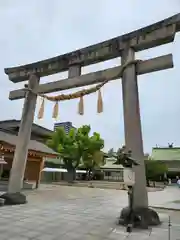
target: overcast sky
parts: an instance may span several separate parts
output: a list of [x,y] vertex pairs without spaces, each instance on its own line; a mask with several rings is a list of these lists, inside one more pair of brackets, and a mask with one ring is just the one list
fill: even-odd
[[[0,1],[0,27],[1,31],[0,40],[0,68],[1,86],[0,90],[1,112],[1,120],[10,119],[20,119],[21,115],[23,101],[19,100],[15,101],[8,100],[9,91],[20,87],[24,84],[12,84],[4,73],[4,68],[32,62],[55,56],[111,38],[153,23],[180,12],[180,0],[157,0],[159,1],[129,0],[124,1],[116,0],[48,0],[33,0],[29,1],[17,0]],[[137,53],[138,58],[145,59],[173,52],[175,68],[171,70],[167,70],[146,75],[139,77],[139,87],[141,114],[144,145],[145,152],[150,152],[152,147],[156,145],[165,146],[172,141],[175,145],[180,146],[180,34],[176,34],[175,43]],[[85,115],[80,117],[77,113],[77,100],[73,100],[66,102],[60,103],[60,114],[59,121],[72,121],[74,126],[78,127],[84,124],[90,124],[93,131],[100,132],[105,141],[105,150],[113,147],[116,149],[124,143],[124,134],[122,100],[121,80],[117,80],[108,84],[103,89],[104,111],[100,116],[96,112],[97,93],[85,98]],[[46,103],[46,112],[43,120],[38,121],[36,114],[35,121],[36,123],[52,129],[54,124],[52,117],[52,103]],[[84,68],[83,73],[114,66],[120,64],[120,59],[113,59],[115,60]],[[42,82],[46,82],[59,79],[67,76],[67,72],[41,79]]]

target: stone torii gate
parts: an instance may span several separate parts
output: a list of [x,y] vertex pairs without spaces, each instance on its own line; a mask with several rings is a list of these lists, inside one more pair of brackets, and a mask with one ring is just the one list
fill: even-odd
[[[135,60],[135,52],[140,51],[172,42],[173,42],[176,32],[180,31],[180,13],[169,18],[146,27],[115,38],[81,49],[49,59],[17,67],[6,68],[5,71],[11,81],[16,83],[28,80],[28,87],[32,90],[27,91],[27,88],[11,91],[9,97],[10,100],[15,100],[25,98],[20,128],[9,182],[9,186],[7,195],[10,197],[15,193],[20,195],[26,162],[29,141],[31,134],[31,129],[34,117],[37,95],[33,92],[42,93],[49,93],[99,83],[105,80],[114,80],[122,77],[124,119],[125,137],[125,144],[127,148],[132,150],[133,158],[138,160],[139,165],[135,167],[135,175],[136,181],[134,189],[134,208],[147,208],[148,203],[145,174],[143,146],[140,115],[137,76],[138,75],[149,73],[156,71],[172,68],[173,66],[172,54],[165,55],[147,60],[140,61],[136,64],[132,64],[125,69],[122,74],[119,74],[120,70],[125,62]],[[104,70],[81,75],[81,68],[88,65],[112,59],[117,57],[121,57],[122,65]],[[63,71],[68,71],[68,78],[44,84],[39,84],[41,77],[51,75]]]

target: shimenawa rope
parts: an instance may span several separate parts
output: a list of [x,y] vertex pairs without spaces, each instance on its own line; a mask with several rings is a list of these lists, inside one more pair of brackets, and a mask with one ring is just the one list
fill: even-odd
[[[69,100],[73,99],[80,98],[79,104],[78,107],[78,113],[81,115],[85,114],[84,113],[84,104],[83,97],[90,94],[98,91],[97,111],[99,113],[103,112],[103,102],[101,92],[101,88],[111,80],[107,79],[106,80],[99,84],[98,84],[94,87],[89,88],[78,91],[71,94],[62,94],[54,96],[50,96],[43,94],[39,93],[35,93],[31,88],[30,90],[26,84],[25,89],[26,91],[30,91],[36,94],[43,99],[38,113],[38,119],[42,119],[44,114],[45,100],[45,99],[56,103],[54,105],[52,117],[55,118],[59,117],[58,116],[59,108],[58,103],[61,101]],[[130,60],[132,61],[128,61],[120,67],[120,70],[116,77],[115,75],[114,78],[117,78],[121,76],[126,68],[131,65],[139,63],[139,62],[143,60]]]

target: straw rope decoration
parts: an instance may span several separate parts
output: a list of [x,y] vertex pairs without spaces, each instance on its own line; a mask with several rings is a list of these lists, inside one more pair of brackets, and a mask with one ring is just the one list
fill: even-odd
[[[58,117],[59,109],[59,102],[62,101],[68,100],[75,99],[79,98],[80,100],[78,106],[78,113],[81,115],[85,114],[84,113],[84,102],[83,97],[90,94],[97,92],[98,92],[97,109],[97,113],[102,113],[103,111],[103,102],[101,93],[101,89],[104,85],[110,81],[111,80],[106,80],[101,83],[96,85],[95,87],[90,87],[92,88],[85,89],[69,94],[62,94],[54,96],[50,96],[43,94],[37,94],[38,96],[42,98],[42,100],[38,114],[38,119],[42,119],[44,115],[45,101],[46,100],[48,100],[55,103],[53,110],[52,117],[56,119]],[[123,65],[121,67],[119,73],[113,78],[117,78],[121,76],[123,72],[129,65],[136,64],[142,60],[133,60],[127,62]]]

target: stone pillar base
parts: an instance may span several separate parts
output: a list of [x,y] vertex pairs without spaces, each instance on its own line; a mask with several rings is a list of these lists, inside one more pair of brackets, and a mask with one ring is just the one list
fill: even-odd
[[2,194],[0,197],[1,198],[5,200],[4,205],[16,205],[23,204],[27,203],[26,196],[23,194],[19,192],[15,193],[7,193],[9,192]]
[[124,207],[126,208],[123,208],[120,214],[119,223],[121,225],[127,226],[130,224],[135,228],[146,229],[150,226],[156,226],[161,224],[161,222],[159,218],[158,213],[154,210],[150,208],[137,208],[133,210],[132,218],[131,222],[129,219],[130,209],[129,207]]

